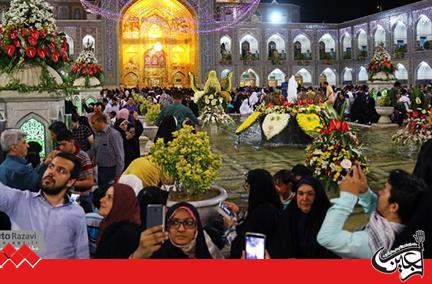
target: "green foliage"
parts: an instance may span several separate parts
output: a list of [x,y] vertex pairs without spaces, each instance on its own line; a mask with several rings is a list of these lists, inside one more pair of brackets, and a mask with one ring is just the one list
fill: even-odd
[[151,104],[148,108],[145,116],[147,120],[152,122],[156,120],[159,115],[161,111],[160,106],[159,104]]
[[218,174],[218,171],[222,164],[220,156],[211,150],[209,138],[206,132],[193,133],[193,128],[189,126],[185,126],[181,130],[174,132],[174,140],[165,145],[162,139],[158,140],[151,149],[151,156],[154,162],[160,166],[166,173],[179,182],[188,195],[193,195],[205,192],[209,190],[212,183]]

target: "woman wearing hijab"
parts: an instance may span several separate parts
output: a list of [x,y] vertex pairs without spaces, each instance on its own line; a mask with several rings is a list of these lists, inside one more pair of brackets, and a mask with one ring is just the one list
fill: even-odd
[[149,228],[141,234],[141,239],[139,247],[130,258],[176,259],[209,259],[213,258],[211,251],[212,251],[214,246],[209,238],[204,231],[200,219],[197,209],[192,204],[181,202],[170,207],[166,215],[166,228],[164,233],[161,227],[157,227]]
[[165,144],[166,144],[174,139],[173,136],[173,132],[177,131],[177,122],[174,116],[169,116],[165,118],[164,118],[159,127],[155,138],[154,140],[155,144],[159,138],[162,138]]
[[140,236],[140,225],[141,227],[140,211],[135,194],[132,188],[126,185],[117,183],[109,187],[105,195],[101,200],[99,214],[104,217],[99,226],[99,235],[97,239],[97,246],[95,254],[95,258],[104,259],[127,259],[135,251],[139,244]]
[[119,131],[123,139],[124,156],[125,170],[133,160],[140,157],[140,151],[139,138],[143,132],[143,125],[139,120],[137,114],[135,114],[134,119],[135,119],[133,125],[130,124],[129,121],[122,118],[119,119],[115,122],[114,127],[117,131]]
[[269,253],[272,258],[335,258],[336,256],[317,243],[317,236],[330,204],[329,200],[320,181],[312,177],[305,177],[297,183],[296,190],[296,196],[281,216],[276,234],[271,243]]
[[244,221],[236,227],[237,236],[233,241],[231,245],[231,258],[240,258],[245,247],[245,234],[248,232],[260,233],[266,235],[266,247],[268,247],[269,242],[273,237],[276,231],[278,219],[282,209],[282,204],[275,188],[272,176],[269,172],[263,169],[256,169],[248,172],[246,178],[244,186],[247,192],[249,190],[248,207]]
[[427,140],[422,146],[419,154],[417,160],[413,175],[424,180],[427,185],[427,186],[432,187],[432,139]]
[[142,226],[145,230],[147,227],[146,223],[147,217],[147,208],[149,204],[155,204],[166,205],[168,197],[168,191],[161,190],[160,188],[153,186],[149,187],[147,187],[142,189],[139,193],[137,197],[140,209],[140,214],[142,222]]

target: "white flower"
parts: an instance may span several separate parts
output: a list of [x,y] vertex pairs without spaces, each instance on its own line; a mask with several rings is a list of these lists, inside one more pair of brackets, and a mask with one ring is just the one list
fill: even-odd
[[342,168],[347,169],[347,170],[351,169],[352,165],[352,162],[350,160],[346,159],[345,159],[343,160],[342,160],[341,164]]

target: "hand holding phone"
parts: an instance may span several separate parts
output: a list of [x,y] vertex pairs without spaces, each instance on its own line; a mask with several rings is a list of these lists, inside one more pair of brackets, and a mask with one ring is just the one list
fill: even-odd
[[266,237],[264,234],[247,232],[245,235],[246,246],[245,250],[246,254],[246,259],[264,259],[265,257],[265,241]]
[[235,217],[235,213],[227,206],[222,202],[220,202],[218,208],[218,213],[222,215],[224,217],[228,219],[234,219]]

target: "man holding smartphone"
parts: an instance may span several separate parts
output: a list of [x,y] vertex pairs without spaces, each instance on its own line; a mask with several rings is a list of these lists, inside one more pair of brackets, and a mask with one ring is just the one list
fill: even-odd
[[[423,181],[401,170],[396,170],[392,171],[384,187],[376,194],[369,189],[366,176],[359,165],[354,165],[350,174],[346,176],[339,186],[340,190],[340,197],[334,200],[334,204],[328,211],[317,238],[318,243],[334,253],[344,258],[371,258],[374,253],[383,246],[387,250],[391,249],[394,241],[397,234],[401,232],[411,217],[412,213],[422,197],[426,187]],[[365,230],[353,232],[349,232],[342,229],[357,202],[362,206],[365,212],[371,216]]]

